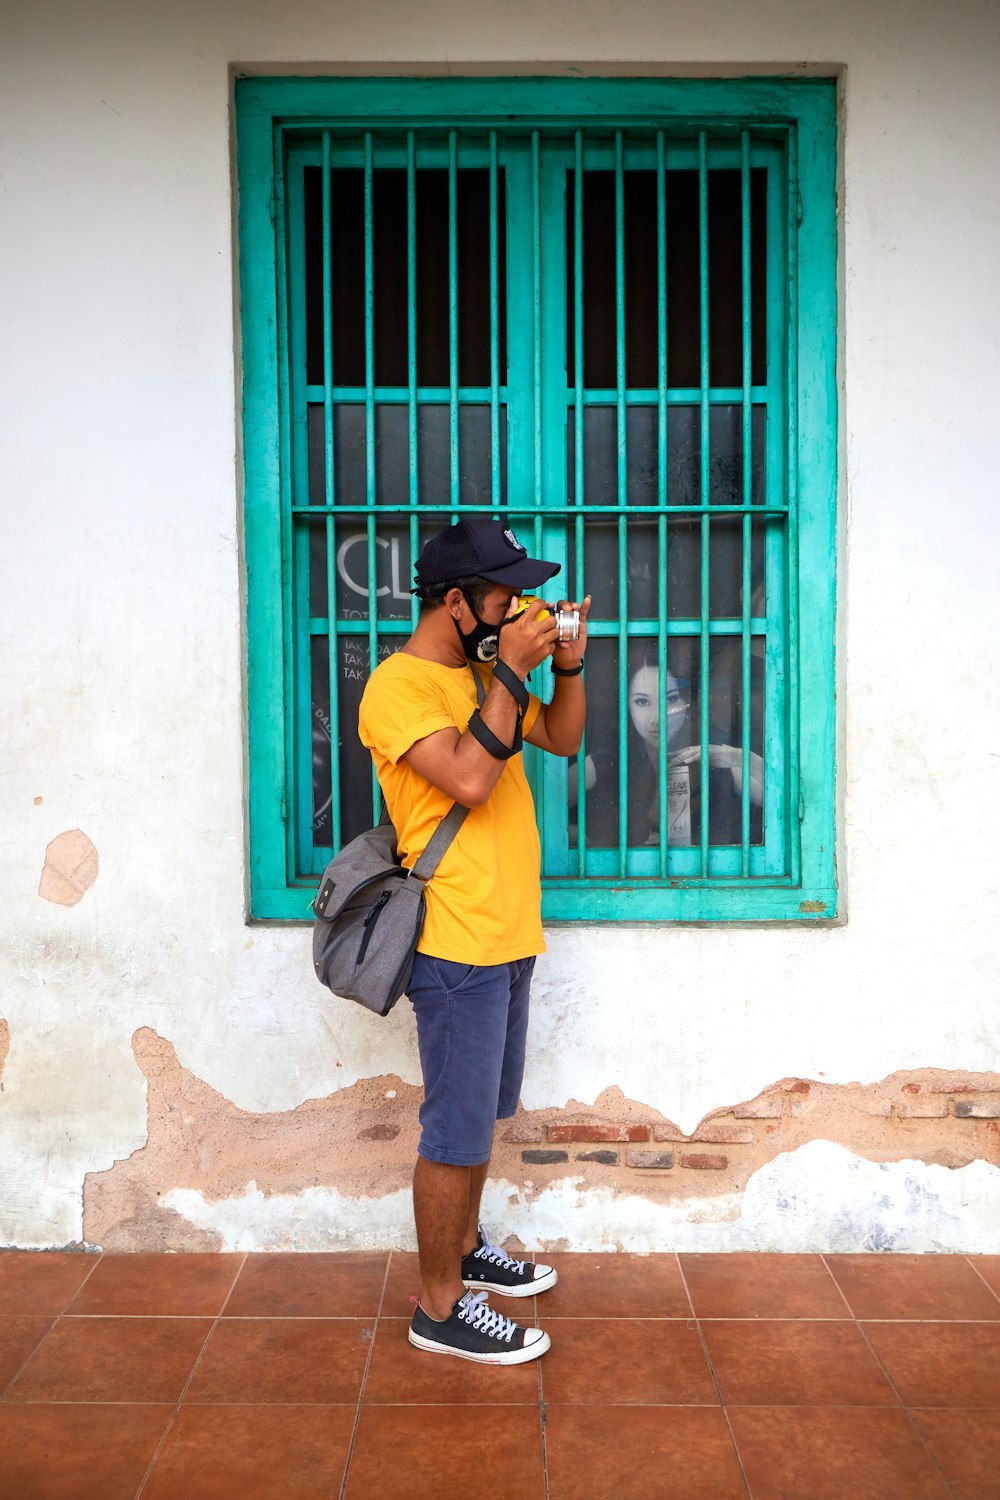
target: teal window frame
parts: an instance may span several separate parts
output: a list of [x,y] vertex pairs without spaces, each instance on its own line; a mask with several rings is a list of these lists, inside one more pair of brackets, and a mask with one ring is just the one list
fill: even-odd
[[[288,202],[304,159],[302,142],[330,132],[455,128],[528,133],[536,161],[510,156],[506,172],[535,170],[532,252],[525,275],[508,277],[508,319],[533,316],[542,333],[532,368],[511,379],[508,424],[520,421],[531,442],[510,446],[509,495],[520,485],[538,499],[535,510],[512,505],[514,522],[565,564],[567,528],[541,498],[565,493],[565,423],[577,420],[580,393],[569,405],[559,349],[565,349],[565,250],[561,237],[566,178],[589,126],[619,141],[628,129],[695,141],[703,163],[706,139],[727,141],[736,161],[759,146],[776,190],[768,192],[770,255],[780,256],[782,275],[768,277],[780,349],[768,350],[769,389],[750,393],[747,377],[739,400],[781,401],[783,442],[768,448],[767,502],[780,490],[782,531],[768,540],[767,670],[771,678],[765,748],[771,825],[762,849],[708,850],[704,820],[701,849],[663,850],[622,851],[614,869],[568,848],[564,818],[545,818],[545,806],[565,807],[565,762],[533,754],[529,764],[543,829],[543,917],[548,921],[829,921],[838,915],[835,834],[835,651],[837,458],[836,93],[831,80],[247,78],[236,81],[236,110],[247,630],[250,918],[305,922],[317,872],[297,873],[302,834],[295,788],[308,769],[295,711],[310,700],[305,654],[310,630],[329,629],[295,602],[302,546],[293,526],[293,470],[302,441],[301,360],[290,347],[302,335],[288,309],[289,260],[298,254]],[[703,653],[720,627],[707,619],[704,588],[702,621],[666,623],[665,612],[645,627],[663,647],[668,633],[700,632]],[[745,638],[765,628],[746,608],[730,629]],[[541,132],[556,129],[568,142],[564,150],[537,147]],[[370,616],[365,632],[373,660],[384,624]],[[374,593],[374,516],[369,514],[369,590]],[[622,610],[607,632],[627,641]],[[624,674],[619,672],[619,720],[626,718]],[[549,285],[545,301],[532,309],[532,287]],[[697,398],[707,422],[707,375]],[[513,472],[515,450],[528,472]],[[613,393],[623,422],[624,392]]]

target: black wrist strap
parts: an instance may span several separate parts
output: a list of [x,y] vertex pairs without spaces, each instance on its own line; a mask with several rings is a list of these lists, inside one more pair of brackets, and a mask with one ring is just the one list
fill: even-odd
[[569,668],[564,668],[556,666],[553,661],[550,662],[553,673],[558,676],[569,677],[579,675],[583,672],[584,666],[584,659],[582,658],[575,667]]
[[516,726],[513,746],[507,747],[482,720],[478,707],[473,713],[468,724],[468,730],[491,756],[499,760],[510,759],[521,751],[522,741],[521,720],[519,715]]
[[493,673],[494,679],[500,682],[514,698],[517,703],[522,714],[527,710],[529,702],[529,694],[524,683],[507,664],[498,659],[494,662]]

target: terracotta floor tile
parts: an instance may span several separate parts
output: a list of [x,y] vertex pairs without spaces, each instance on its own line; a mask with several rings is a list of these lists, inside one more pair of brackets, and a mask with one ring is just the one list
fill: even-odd
[[[408,1319],[379,1319],[372,1359],[364,1391],[365,1404],[538,1404],[538,1361],[507,1367],[487,1367],[454,1357],[433,1354],[413,1348],[407,1340]],[[523,1309],[518,1307],[517,1318],[523,1319]],[[507,1298],[502,1305],[505,1311],[511,1304]]]
[[388,1254],[345,1253],[279,1254],[249,1254],[225,1310],[225,1316],[254,1317],[373,1317],[378,1310],[385,1278]]
[[753,1500],[806,1500],[948,1500],[947,1490],[908,1419],[901,1409],[862,1407],[730,1407],[727,1411]]
[[662,1318],[690,1318],[691,1309],[676,1256],[672,1254],[633,1255],[629,1254],[587,1255],[566,1253],[552,1257],[552,1264],[558,1263],[559,1281],[554,1288],[537,1299],[539,1319],[592,1317],[602,1319],[619,1317]]
[[16,1406],[0,1404],[0,1494],[12,1500],[132,1500],[172,1414],[172,1405],[42,1405]]
[[707,1321],[701,1325],[724,1404],[776,1406],[783,1405],[836,1406],[899,1405],[892,1388],[853,1321]]
[[425,1500],[543,1500],[544,1486],[540,1415],[537,1407],[493,1406],[366,1406],[362,1409],[346,1487],[347,1500],[396,1500],[396,1496]]
[[209,1254],[107,1253],[66,1310],[73,1315],[217,1316],[244,1260],[243,1255]]
[[355,1404],[340,1406],[296,1405],[186,1406],[180,1410],[142,1494],[142,1500],[328,1500],[339,1495],[356,1414]]
[[996,1295],[1000,1298],[1000,1255],[981,1255],[968,1257],[971,1265],[984,1279]]
[[1000,1409],[1000,1324],[909,1322],[864,1323],[865,1331],[905,1406],[990,1407]]
[[554,1406],[547,1415],[546,1446],[550,1500],[655,1500],[665,1496],[675,1500],[743,1500],[748,1494],[723,1412],[718,1408],[655,1406],[615,1408],[612,1420],[596,1420],[592,1408]]
[[[381,1310],[381,1316],[394,1318],[401,1317],[410,1318],[412,1314],[411,1296],[419,1296],[420,1286],[419,1256],[415,1253],[392,1252]],[[532,1307],[534,1298],[520,1299]]]
[[177,1401],[212,1325],[209,1319],[63,1318],[57,1323],[18,1378],[8,1388],[6,1400],[14,1402],[124,1402],[155,1403]]
[[546,1403],[619,1406],[624,1404],[679,1405],[718,1405],[718,1397],[695,1323],[676,1320],[563,1320],[551,1327],[552,1347],[542,1360],[542,1392]]
[[351,1403],[358,1399],[374,1332],[374,1323],[349,1319],[272,1319],[226,1320],[218,1323],[184,1400],[190,1403]]
[[50,1317],[20,1317],[2,1316],[0,1320],[0,1394],[10,1382],[53,1324],[54,1319]]
[[678,1257],[691,1297],[697,1318],[833,1319],[849,1318],[849,1310],[819,1256],[807,1254],[683,1254]]
[[1000,1300],[993,1295],[963,1256],[947,1255],[861,1254],[857,1255],[832,1255],[825,1258],[857,1319],[1000,1320]]
[[996,1500],[1000,1493],[1000,1411],[915,1410],[912,1414],[934,1458],[952,1489],[954,1500]]
[[85,1280],[99,1264],[99,1257],[82,1252],[50,1252],[0,1251],[0,1314],[19,1315],[41,1315],[61,1313]]

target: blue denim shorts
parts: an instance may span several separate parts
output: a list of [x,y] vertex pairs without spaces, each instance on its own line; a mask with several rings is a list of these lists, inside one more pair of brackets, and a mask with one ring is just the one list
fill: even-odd
[[408,994],[415,1013],[425,1096],[419,1114],[422,1132],[417,1152],[430,1161],[465,1166],[480,1164],[489,1159],[495,1121],[515,1114],[522,1084],[533,957],[492,967],[461,964],[416,953]]

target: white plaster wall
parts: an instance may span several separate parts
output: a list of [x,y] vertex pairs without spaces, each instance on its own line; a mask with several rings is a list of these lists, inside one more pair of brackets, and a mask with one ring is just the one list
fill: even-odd
[[[747,1097],[783,1075],[870,1081],[902,1067],[1000,1068],[996,1021],[1000,855],[1000,706],[997,613],[1000,182],[998,178],[1000,9],[992,0],[801,5],[792,0],[634,0],[539,7],[532,0],[338,3],[41,2],[3,6],[0,96],[1,562],[0,1007],[13,1036],[0,1099],[0,1243],[47,1246],[80,1238],[82,1177],[143,1144],[144,1086],[129,1045],[134,1028],[150,1024],[175,1043],[182,1062],[245,1109],[282,1109],[377,1072],[419,1078],[406,1007],[385,1024],[325,1001],[310,973],[307,930],[246,928],[243,905],[243,725],[228,65],[371,71],[423,62],[455,71],[756,71],[843,66],[841,710],[846,925],[835,930],[555,930],[540,968],[525,1105],[587,1100],[612,1083],[691,1130],[705,1110]],[[55,907],[36,895],[46,843],[77,826],[98,846],[102,873],[78,907]]]

